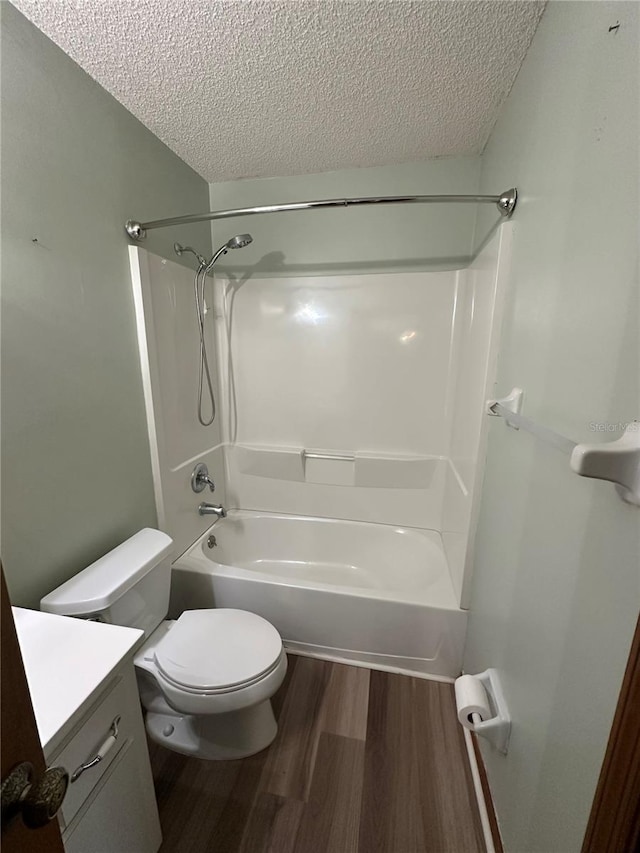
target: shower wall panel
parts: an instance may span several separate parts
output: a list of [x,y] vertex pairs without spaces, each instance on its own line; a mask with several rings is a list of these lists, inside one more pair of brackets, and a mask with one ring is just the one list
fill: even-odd
[[[215,370],[212,371],[219,414],[210,427],[201,426],[196,416],[199,354],[199,343],[193,293],[193,271],[137,247],[129,247],[138,335],[159,527],[173,537],[177,556],[211,525],[211,516],[200,517],[196,509],[202,500],[225,503],[223,455],[220,426],[221,417]],[[213,496],[208,489],[196,495],[191,488],[190,479],[193,468],[199,462],[206,462],[216,487]],[[208,279],[206,291],[205,335],[212,362],[215,357],[214,324],[212,319],[213,281]],[[209,411],[205,403],[205,417]]]
[[[221,279],[215,284],[224,407],[224,437],[228,444],[228,497],[232,506],[375,521],[439,529],[449,440],[446,415],[457,272],[448,272],[309,277]],[[308,458],[305,453],[341,457],[333,459]]]
[[473,544],[486,451],[486,435],[490,418],[486,413],[486,400],[496,395],[495,381],[499,335],[504,297],[510,262],[513,223],[503,223],[469,267],[458,273],[454,327],[453,354],[447,412],[447,421],[450,440],[443,501],[442,537],[455,591],[463,607],[468,606],[473,557]]

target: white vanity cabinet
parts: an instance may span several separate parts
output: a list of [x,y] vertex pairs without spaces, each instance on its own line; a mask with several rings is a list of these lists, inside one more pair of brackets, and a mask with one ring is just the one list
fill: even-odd
[[142,631],[14,608],[14,616],[39,732],[47,764],[64,766],[73,778],[58,816],[66,853],[156,853],[161,843],[161,832],[133,663],[133,653],[142,638]]

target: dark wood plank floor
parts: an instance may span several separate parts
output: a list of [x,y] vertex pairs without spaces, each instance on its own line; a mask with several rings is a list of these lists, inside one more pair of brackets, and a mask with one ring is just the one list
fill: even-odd
[[150,743],[152,762],[164,838],[161,853],[323,853],[478,853],[485,850],[461,728],[457,723],[452,685],[289,655],[288,676],[272,702],[280,725],[277,739],[267,751],[241,761],[209,762],[182,756]]

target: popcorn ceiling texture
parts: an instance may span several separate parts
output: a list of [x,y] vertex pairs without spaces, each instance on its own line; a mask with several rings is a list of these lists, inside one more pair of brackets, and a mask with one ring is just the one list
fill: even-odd
[[271,0],[74,0],[13,0],[14,5],[206,180],[213,182],[246,177],[305,174],[358,166],[372,166],[481,152],[522,62],[544,8],[544,2],[493,2],[453,0],[320,0]]

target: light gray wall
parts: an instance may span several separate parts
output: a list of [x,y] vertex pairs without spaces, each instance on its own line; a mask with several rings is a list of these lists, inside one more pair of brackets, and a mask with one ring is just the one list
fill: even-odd
[[[397,205],[271,214],[237,218],[212,223],[214,244],[223,244],[233,233],[250,232],[255,240],[250,247],[227,254],[220,266],[228,271],[252,270],[257,274],[338,274],[460,268],[468,263],[473,241],[475,206],[470,204],[402,205]],[[401,194],[475,194],[479,183],[480,158],[470,157],[440,159],[394,166],[343,170],[311,175],[235,181],[210,185],[211,208],[215,210],[318,199]],[[491,205],[489,219],[500,219],[496,208]]]
[[[141,527],[156,522],[124,224],[127,217],[153,218],[208,208],[208,185],[10,5],[2,1],[2,356],[2,558],[13,603],[36,607],[41,596]],[[193,242],[204,253],[210,250],[209,226],[155,232],[145,245],[153,251],[171,258],[174,239]]]
[[[499,395],[518,385],[525,389],[524,414],[576,440],[595,442],[621,437],[619,429],[604,435],[592,431],[591,422],[616,424],[640,417],[638,310],[638,84],[639,6],[635,3],[550,2],[531,48],[485,152],[482,188],[517,184],[522,197],[514,218],[513,266],[499,365]],[[622,503],[611,484],[580,478],[570,471],[566,457],[522,431],[515,432],[498,420],[492,421],[480,521],[465,668],[472,673],[493,665],[501,670],[514,728],[507,757],[482,747],[507,852],[539,851],[565,853],[580,849],[640,604],[640,509]]]

